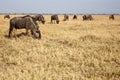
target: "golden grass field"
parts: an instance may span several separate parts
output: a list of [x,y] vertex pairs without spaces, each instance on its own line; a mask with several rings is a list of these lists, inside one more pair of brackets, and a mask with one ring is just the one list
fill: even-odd
[[[26,36],[22,35],[19,37],[10,39],[6,36],[8,36],[9,24],[9,19],[4,19],[4,15],[0,15],[0,80],[120,80],[120,16],[116,15],[114,21],[108,19],[108,15],[93,15],[94,20],[92,21],[82,21],[82,15],[78,15],[78,20],[72,20],[72,15],[70,16],[70,20],[65,22],[61,20],[63,20],[63,15],[59,15],[60,21],[61,19],[60,24],[51,24],[50,21],[50,15],[44,15],[44,16],[46,20],[46,24],[44,26],[42,23],[38,22],[41,32],[42,36],[42,40],[35,39],[30,36]],[[23,28],[23,30],[17,30],[15,34],[19,34],[26,31]],[[20,15],[10,15],[11,17],[18,16],[22,16]]]

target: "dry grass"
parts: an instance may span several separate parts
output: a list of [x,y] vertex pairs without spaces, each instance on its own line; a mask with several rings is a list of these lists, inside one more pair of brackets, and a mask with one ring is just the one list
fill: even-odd
[[[34,39],[30,36],[25,36],[23,35],[18,38],[14,38],[12,39],[7,38],[9,26],[9,20],[7,19],[3,20],[3,15],[0,15],[0,80],[119,80],[120,78],[120,16],[115,16],[116,20],[112,21],[108,21],[108,16],[102,15],[103,16],[98,15],[92,16],[96,19],[93,21],[82,21],[82,17],[83,16],[79,15],[79,20],[72,20],[72,16],[70,16],[70,20],[65,22],[61,21],[60,24],[50,24],[50,15],[45,15],[46,21],[47,21],[45,25],[39,23],[40,28],[42,35],[42,39],[40,40]],[[24,30],[19,30],[18,29],[17,34],[19,34],[26,31]],[[64,16],[60,15],[60,20],[62,20]],[[13,17],[16,15],[11,16]]]

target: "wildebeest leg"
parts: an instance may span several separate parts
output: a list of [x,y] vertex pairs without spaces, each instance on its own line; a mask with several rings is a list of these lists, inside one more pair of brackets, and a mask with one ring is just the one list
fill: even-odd
[[11,37],[12,35],[13,28],[11,26],[9,29],[9,33],[8,37]]
[[32,35],[33,35],[33,31],[31,30],[30,30]]
[[16,34],[16,29],[15,28],[13,29],[14,35],[15,39],[17,37]]
[[55,19],[54,24],[57,23],[57,19],[56,21]]
[[27,28],[26,31],[26,35],[30,34],[29,33]]
[[51,22],[52,24],[52,20],[51,18]]

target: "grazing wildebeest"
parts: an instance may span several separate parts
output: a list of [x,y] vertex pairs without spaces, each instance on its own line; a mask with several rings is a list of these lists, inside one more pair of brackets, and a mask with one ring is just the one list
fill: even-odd
[[10,16],[9,15],[5,15],[4,18],[5,19],[6,18],[10,19]]
[[66,14],[65,13],[63,21],[69,20],[69,16]]
[[[41,33],[39,29],[39,27],[36,22],[35,24],[32,18],[28,16],[29,17],[25,16],[23,17],[15,17],[10,20],[9,34],[9,35],[7,36],[12,37],[12,33],[14,29],[26,29],[26,34],[28,34],[28,30],[30,30],[32,35],[36,38],[42,39],[41,38]],[[15,32],[14,31],[14,36],[16,36]]]
[[93,19],[92,15],[83,15],[83,21],[86,20],[93,20]]
[[114,20],[114,15],[113,14],[109,16],[109,20]]
[[58,15],[52,15],[51,18],[51,23],[53,23],[53,20],[55,24],[55,20],[57,24],[59,24],[59,20]]
[[75,15],[74,14],[73,19],[76,19],[77,21],[77,15]]
[[31,17],[36,24],[36,21],[40,21],[44,24],[45,24],[45,20],[43,16],[40,14],[38,15],[33,16],[27,15],[23,16],[23,18],[26,17]]
[[44,24],[45,24],[45,20],[43,16],[44,15],[39,14],[38,15],[32,16],[32,17],[38,21],[40,21]]

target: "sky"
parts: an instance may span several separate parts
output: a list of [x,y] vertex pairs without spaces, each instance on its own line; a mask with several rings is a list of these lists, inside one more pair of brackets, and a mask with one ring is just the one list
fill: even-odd
[[120,0],[0,0],[0,13],[44,13],[48,14],[46,13],[59,14],[67,13],[78,14],[82,14],[80,13],[85,14],[120,14]]

